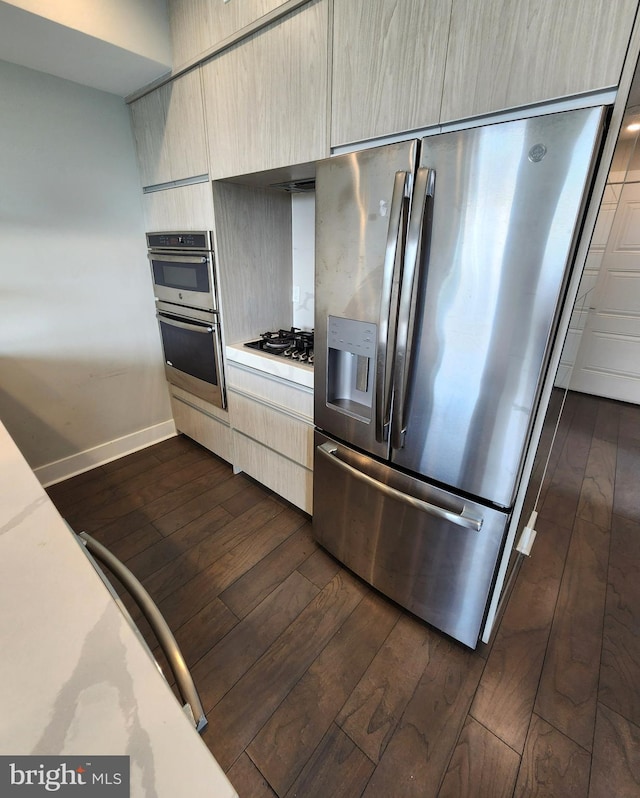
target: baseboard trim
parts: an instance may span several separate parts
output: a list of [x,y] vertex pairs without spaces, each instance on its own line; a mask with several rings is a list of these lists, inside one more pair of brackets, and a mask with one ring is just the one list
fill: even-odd
[[173,418],[159,424],[143,429],[122,437],[34,469],[34,473],[44,488],[81,473],[176,435],[176,430]]

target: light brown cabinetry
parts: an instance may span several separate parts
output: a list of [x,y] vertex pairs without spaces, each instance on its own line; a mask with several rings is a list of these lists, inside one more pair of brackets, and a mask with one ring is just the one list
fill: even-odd
[[637,6],[637,0],[484,0],[453,0],[441,118],[443,122],[465,118],[553,99],[616,86],[619,80]]
[[168,10],[174,69],[177,69],[202,53],[213,44],[214,35],[211,29],[211,23],[209,10],[212,4],[211,0],[168,0]]
[[206,136],[204,121],[200,69],[196,69],[134,101],[130,106],[133,129],[138,157],[142,186],[148,186],[179,180],[208,173]]
[[233,448],[233,460],[234,468],[245,472],[308,513],[312,512],[313,450],[313,392],[310,388],[230,362],[227,371],[227,384]]
[[435,125],[439,122],[451,5],[451,0],[425,0],[418,2],[403,0],[334,0],[331,141],[332,146]]
[[173,0],[170,4],[176,66],[279,13],[285,14],[212,57],[201,66],[132,103],[132,115],[143,185],[152,185],[209,173],[212,179],[249,174],[317,160],[329,155],[329,146],[339,146],[617,86],[639,0],[463,0],[332,0],[313,0],[285,13],[294,0],[218,0]]
[[170,385],[170,396],[172,411],[176,429],[199,443],[206,448],[229,462],[232,462],[232,444],[228,413],[189,393],[176,386]]
[[145,220],[145,229],[149,232],[153,231],[188,230],[211,230],[213,226],[213,207],[211,183],[208,181],[175,187],[149,193],[143,195],[143,208]]
[[173,51],[174,68],[179,68],[184,64],[190,62],[222,41],[286,2],[285,0],[217,0],[169,0],[168,9]]
[[637,7],[637,0],[459,0],[334,0],[331,124],[331,145],[337,146],[594,91],[617,87]]
[[206,119],[208,129],[210,172],[212,179],[272,169],[293,164],[317,160],[328,155],[327,98],[328,0],[315,0],[209,60],[202,68]]
[[226,343],[232,344],[253,338],[263,331],[275,329],[292,324],[292,301],[291,203],[290,195],[284,192],[222,182],[213,182],[213,194],[216,222],[216,255],[219,280],[218,284]]

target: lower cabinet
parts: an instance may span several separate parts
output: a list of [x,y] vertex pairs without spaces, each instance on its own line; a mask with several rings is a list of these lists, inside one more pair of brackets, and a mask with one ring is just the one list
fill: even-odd
[[305,512],[312,514],[313,480],[313,393],[311,388],[243,365],[227,362],[226,374],[228,413],[175,386],[170,385],[170,398],[176,429],[232,464],[235,472],[244,472]]
[[243,471],[307,513],[312,513],[313,472],[313,391],[305,386],[243,366],[227,363],[227,389],[233,451],[233,463],[235,471]]
[[313,472],[281,455],[276,451],[245,435],[233,428],[234,468],[238,471],[243,471],[310,515],[312,510]]
[[178,387],[170,385],[170,398],[174,420],[177,430],[183,433],[228,462],[232,462],[232,448],[231,433],[227,413]]

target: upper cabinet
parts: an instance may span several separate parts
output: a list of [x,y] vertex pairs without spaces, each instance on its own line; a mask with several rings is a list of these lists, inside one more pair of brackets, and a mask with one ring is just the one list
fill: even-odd
[[217,54],[130,105],[143,185],[155,185],[207,174],[214,180],[308,163],[327,157],[333,147],[394,135],[562,98],[618,86],[639,0],[400,0],[267,0],[170,0],[176,63],[210,49],[213,42],[227,42]]
[[214,221],[212,192],[210,181],[184,185],[144,194],[142,199],[146,231],[185,230],[209,230],[213,228]]
[[423,0],[417,3],[406,0],[334,0],[331,144],[335,146],[434,125],[439,123],[451,7],[451,0]]
[[328,0],[314,0],[216,56],[202,67],[206,119],[209,142],[210,175],[213,179],[265,170],[316,160],[328,156],[327,92],[328,50]]
[[284,4],[287,0],[169,0],[168,7],[173,50],[174,68],[179,69],[182,65],[192,61],[203,53],[278,7]]
[[195,69],[151,92],[131,104],[131,114],[142,183],[144,187],[187,178],[208,173],[207,147],[204,121],[200,69]]
[[[211,0],[169,0],[168,7],[173,56],[173,63],[174,69],[178,69],[184,64],[197,57],[211,46],[214,42],[214,35],[211,29],[211,18],[210,11],[212,4]],[[218,1],[222,6],[222,0]]]
[[638,0],[510,0],[453,0],[445,76],[441,120],[446,122],[595,90],[617,86],[628,44]]

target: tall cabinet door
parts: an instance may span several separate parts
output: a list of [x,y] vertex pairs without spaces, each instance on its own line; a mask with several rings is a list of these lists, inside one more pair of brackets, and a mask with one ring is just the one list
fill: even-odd
[[140,170],[142,186],[154,185],[204,174],[208,171],[200,71],[196,69],[149,93],[131,104],[131,116]]
[[205,110],[209,141],[211,174],[213,179],[248,173],[317,160],[328,155],[327,115],[328,45],[328,0],[315,0],[226,50],[203,66]]
[[618,83],[637,7],[637,0],[561,0],[453,0],[442,109],[442,122],[469,117],[590,91],[613,87]]
[[439,120],[451,4],[451,0],[422,0],[418,2],[400,0],[334,0],[332,114],[331,145],[335,146],[437,124]]

